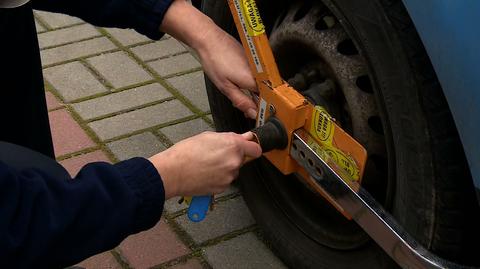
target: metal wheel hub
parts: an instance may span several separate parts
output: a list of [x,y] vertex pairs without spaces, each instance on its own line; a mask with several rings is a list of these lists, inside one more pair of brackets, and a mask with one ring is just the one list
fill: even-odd
[[[280,16],[274,26],[269,39],[283,77],[288,79],[289,83],[314,103],[325,107],[336,120],[365,147],[369,153],[369,161],[366,168],[363,184],[379,201],[387,201],[387,182],[382,182],[388,172],[385,141],[382,124],[378,112],[373,89],[369,79],[367,66],[352,40],[330,10],[320,3],[298,3],[290,6],[284,14]],[[307,214],[295,223],[306,234],[318,242],[334,249],[352,249],[363,245],[367,240],[360,230],[346,224],[344,220],[333,218],[329,220],[320,219],[319,215],[311,216]],[[291,212],[303,210],[302,207],[312,206],[295,204]],[[343,224],[350,233],[347,237],[341,234],[346,231],[335,227]],[[293,213],[290,217],[294,222],[301,214]],[[319,197],[316,203],[321,204],[328,203]],[[311,212],[310,208],[303,212]],[[319,210],[325,210],[320,205]],[[296,197],[293,192],[291,197]]]

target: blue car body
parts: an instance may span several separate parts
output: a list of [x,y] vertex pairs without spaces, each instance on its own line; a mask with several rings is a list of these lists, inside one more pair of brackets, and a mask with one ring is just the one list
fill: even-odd
[[477,139],[480,138],[480,9],[480,0],[403,0],[406,7],[415,25],[433,65],[446,97],[460,136],[471,171],[479,200],[480,202],[480,146]]

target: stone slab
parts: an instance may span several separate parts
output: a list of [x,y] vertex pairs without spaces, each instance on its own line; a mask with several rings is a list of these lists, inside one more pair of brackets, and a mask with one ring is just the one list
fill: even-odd
[[41,11],[35,11],[36,16],[40,18],[52,28],[57,28],[64,27],[80,23],[84,22],[82,20],[76,17],[66,15],[62,14],[49,12]]
[[100,36],[100,33],[91,25],[87,24],[79,25],[48,32],[42,33],[38,35],[39,47],[42,49],[46,47],[56,46],[97,36]]
[[201,67],[200,63],[189,53],[183,54],[162,59],[147,63],[152,67],[159,75],[164,77],[172,75],[183,72],[189,71],[193,69]]
[[202,119],[195,119],[190,121],[189,121],[169,126],[163,128],[159,130],[162,133],[173,143],[176,143],[182,140],[193,136],[201,133],[205,131],[213,131],[212,127]]
[[104,54],[88,59],[88,62],[104,77],[116,88],[119,88],[146,81],[153,79],[146,71],[126,54],[120,51],[119,52]]
[[172,96],[164,87],[157,83],[155,83],[119,92],[77,103],[72,105],[75,110],[84,120],[88,120],[104,116],[121,111],[134,108],[157,101],[168,98]]
[[141,60],[146,61],[163,57],[187,51],[178,41],[173,38],[168,39],[159,41],[141,46],[135,47],[131,49]]
[[119,136],[158,125],[170,122],[179,119],[187,117],[192,115],[192,112],[177,100],[173,100],[137,110],[97,121],[89,123],[89,125],[102,140],[110,139]]
[[45,94],[46,97],[47,107],[48,110],[51,110],[59,108],[63,106],[60,102],[52,93],[47,91]]
[[41,53],[42,65],[45,66],[65,61],[67,61],[83,57],[100,53],[106,51],[112,50],[117,47],[105,37],[96,38],[53,48],[42,50]]
[[150,40],[147,36],[142,35],[131,29],[108,28],[107,28],[104,29],[114,38],[119,41],[122,45],[127,46],[143,42],[149,41]]
[[213,239],[237,230],[253,225],[255,222],[245,203],[241,197],[237,197],[215,205],[215,210],[209,212],[208,216],[201,222],[197,223],[191,222],[184,214],[176,219],[179,224],[192,238],[196,243],[200,243],[210,239]]
[[58,157],[69,153],[73,153],[87,148],[97,146],[88,136],[85,132],[79,125],[65,109],[49,112],[49,117],[52,136],[54,144],[55,156]]
[[44,69],[44,75],[47,80],[57,91],[65,101],[69,102],[81,98],[83,98],[108,91],[96,78],[81,62],[73,62]]
[[78,266],[85,269],[122,269],[122,266],[118,263],[113,255],[109,252],[104,252],[104,253],[94,256],[82,262],[77,265]]
[[209,247],[205,249],[205,255],[207,260],[212,267],[216,269],[229,269],[233,268],[252,269],[256,269],[260,268],[265,269],[286,269],[288,268],[252,233],[248,233],[226,241],[220,243],[220,244]]
[[131,267],[136,268],[149,268],[164,263],[168,261],[188,254],[190,251],[180,240],[171,228],[166,223],[164,220],[160,220],[160,222],[153,228],[149,230],[129,237],[120,244],[119,248],[122,255],[128,262]]
[[171,267],[167,267],[170,269],[202,269],[204,268],[200,262],[197,258],[193,258],[191,259],[190,259],[185,262],[177,264]]
[[124,139],[112,142],[107,144],[108,147],[116,157],[120,160],[124,160],[129,159],[135,157],[143,157],[147,158],[152,156],[166,149],[164,145],[151,133],[147,132],[129,137]]
[[205,112],[210,110],[206,89],[203,72],[200,71],[176,77],[170,78],[166,81],[175,88],[184,96],[188,98],[196,107]]

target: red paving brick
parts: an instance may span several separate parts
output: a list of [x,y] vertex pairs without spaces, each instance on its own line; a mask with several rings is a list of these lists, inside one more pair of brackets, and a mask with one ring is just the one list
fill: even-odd
[[47,106],[48,110],[51,110],[56,109],[62,107],[62,105],[59,101],[52,93],[47,91],[46,94],[46,98]]
[[195,259],[191,259],[184,263],[181,263],[171,267],[168,268],[170,269],[202,269],[203,267],[199,261],[197,260],[199,259],[193,258]]
[[105,154],[105,153],[99,150],[89,153],[85,154],[61,161],[60,164],[65,167],[70,174],[70,175],[75,176],[82,167],[87,164],[91,162],[101,161],[110,162],[108,158]]
[[104,253],[94,256],[84,261],[77,265],[79,266],[86,269],[122,269],[121,265],[117,262],[113,255],[109,252],[104,252]]
[[89,138],[85,132],[65,109],[49,112],[50,124],[54,145],[55,155],[58,157],[70,153],[76,152],[86,148],[95,146],[95,143]]
[[181,256],[188,254],[190,251],[179,239],[169,226],[162,219],[156,226],[148,231],[135,235],[131,236],[121,243],[119,248],[123,257],[124,257],[131,267],[138,269],[149,268],[153,266],[158,265]]

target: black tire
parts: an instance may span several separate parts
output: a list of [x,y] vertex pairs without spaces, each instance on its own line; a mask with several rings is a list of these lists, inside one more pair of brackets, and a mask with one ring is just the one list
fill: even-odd
[[[480,265],[475,259],[475,248],[468,248],[480,238],[475,226],[479,227],[479,211],[469,170],[457,132],[446,101],[429,60],[412,23],[400,0],[323,0],[322,2],[339,21],[365,60],[379,112],[388,153],[388,184],[382,189],[390,194],[377,195],[378,200],[385,198],[384,205],[406,229],[410,234],[426,247],[444,258],[472,265]],[[266,240],[283,261],[292,268],[395,268],[391,259],[374,243],[366,238],[355,224],[347,222],[324,201],[308,194],[308,190],[295,180],[281,175],[263,159],[243,168],[240,178],[244,197],[263,232]],[[213,117],[218,131],[243,132],[252,126],[207,79],[207,88]],[[203,11],[228,32],[236,33],[225,0],[204,0],[202,5]],[[273,2],[258,1],[268,29],[272,28],[273,21],[279,17],[286,2]],[[337,227],[330,227],[328,223],[313,232],[321,234],[326,241],[316,240],[309,227],[318,227],[313,224],[303,225],[301,218],[329,219]],[[282,188],[300,190],[294,198],[283,193]],[[313,208],[310,212],[296,205],[302,203],[312,203]]]

